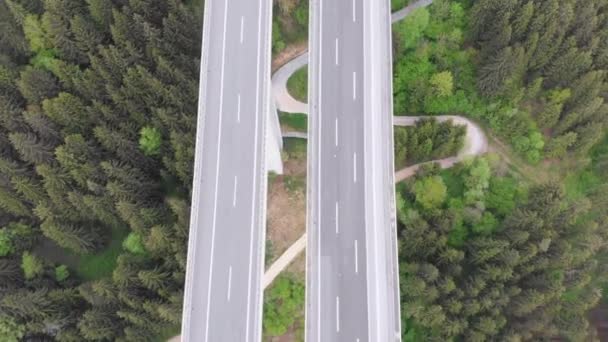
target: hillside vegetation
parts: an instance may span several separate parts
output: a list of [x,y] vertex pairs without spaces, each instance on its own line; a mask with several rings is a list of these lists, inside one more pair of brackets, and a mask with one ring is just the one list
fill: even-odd
[[[607,1],[560,1],[508,0],[451,1],[437,0],[429,8],[417,10],[403,22],[394,25],[395,79],[395,108],[398,115],[420,115],[459,114],[478,120],[490,134],[509,145],[499,144],[500,155],[466,162],[451,170],[440,171],[433,166],[425,167],[413,178],[397,186],[403,330],[403,341],[534,341],[555,339],[581,341],[593,338],[594,330],[589,328],[587,312],[601,300],[606,283],[606,259],[608,179],[601,170],[605,165],[607,108],[605,104]],[[396,130],[397,156],[401,140],[405,149],[415,148],[416,144],[400,138],[401,133]],[[430,140],[434,143],[452,141],[444,134]]]

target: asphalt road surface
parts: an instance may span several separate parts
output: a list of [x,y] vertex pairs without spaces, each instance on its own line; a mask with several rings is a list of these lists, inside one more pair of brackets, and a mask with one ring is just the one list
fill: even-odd
[[[382,5],[364,0],[330,1],[312,0],[311,5],[310,50],[309,146],[308,231],[306,341],[390,341],[399,339],[399,325],[398,286],[396,274],[396,248],[394,235],[394,192],[392,156],[392,116],[390,78],[390,15],[387,2]],[[380,49],[377,55],[369,52]],[[374,27],[382,19],[386,22]]]
[[271,0],[206,0],[205,10],[195,165],[188,258],[182,329],[182,340],[195,342],[220,341],[260,341],[261,335],[263,254],[265,237],[266,177],[264,148],[266,123],[269,101]]

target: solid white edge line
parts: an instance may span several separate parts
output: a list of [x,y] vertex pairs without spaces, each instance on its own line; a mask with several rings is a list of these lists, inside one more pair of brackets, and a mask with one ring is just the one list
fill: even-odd
[[[246,329],[246,339],[249,339],[250,323],[252,282],[253,274],[252,270],[253,266],[253,245],[255,225],[255,206],[257,179],[255,175],[255,168],[257,167],[258,149],[258,143],[260,95],[260,86],[256,86],[256,112],[255,117],[254,158],[254,172],[252,192],[250,242],[248,277],[247,306]],[[262,6],[258,6],[259,10],[258,21],[257,65],[256,74],[256,85],[259,85],[260,79],[261,46],[262,18]]]
[[337,296],[336,299],[336,332],[340,332],[340,305],[339,296]]
[[317,265],[318,279],[317,308],[317,341],[321,341],[321,305],[322,271],[321,264],[322,246],[320,230],[321,218],[321,193],[322,177],[321,179],[322,161],[321,147],[322,139],[322,111],[323,89],[323,63],[321,62],[323,59],[323,46],[322,41],[323,33],[323,1],[319,0],[319,37],[321,37],[321,41],[319,43],[319,57],[318,61],[319,75],[317,80],[318,84],[318,103],[317,118],[319,126],[318,129],[318,135],[317,154],[318,170],[317,181],[317,225],[316,229],[318,246]]
[[227,301],[230,302],[231,296],[231,291],[232,273],[232,266],[230,266],[229,269],[228,279],[227,296]]
[[223,45],[222,50],[222,58],[220,82],[221,86],[220,91],[220,105],[218,125],[218,131],[216,176],[215,185],[214,204],[211,243],[210,262],[210,274],[208,283],[206,316],[205,335],[204,341],[208,341],[211,292],[213,272],[214,247],[217,216],[217,203],[219,183],[219,173],[221,149],[221,131],[223,106],[224,88],[225,59],[226,47],[227,18],[228,10],[228,1],[226,1],[224,11]]

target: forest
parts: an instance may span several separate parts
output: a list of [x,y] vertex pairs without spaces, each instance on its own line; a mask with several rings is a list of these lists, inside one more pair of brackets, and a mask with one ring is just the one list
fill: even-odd
[[0,329],[2,341],[33,340],[80,341],[154,341],[178,333],[180,325],[186,256],[198,83],[202,10],[176,0],[2,0],[0,5],[0,218]]
[[[607,38],[608,30],[607,1],[550,0],[464,1],[438,0],[428,7],[417,10],[402,22],[393,25],[395,115],[462,115],[478,121],[491,138],[492,154],[465,162],[447,171],[428,164],[414,177],[397,185],[403,341],[533,341],[556,340],[571,341],[598,340],[597,333],[587,319],[589,310],[605,302],[604,291],[608,287],[605,264],[608,233],[608,178],[605,174],[608,141],[606,137],[607,107],[605,103]],[[402,132],[395,130],[396,161],[403,160],[398,155]],[[405,142],[406,151],[413,143]]]

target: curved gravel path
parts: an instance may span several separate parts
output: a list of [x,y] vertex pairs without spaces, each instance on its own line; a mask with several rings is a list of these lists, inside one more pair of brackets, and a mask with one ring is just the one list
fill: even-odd
[[[428,163],[437,163],[443,168],[448,168],[468,158],[486,153],[488,149],[488,140],[482,129],[475,123],[467,118],[460,116],[447,115],[443,116],[394,116],[394,126],[413,126],[418,121],[425,118],[434,118],[441,122],[452,120],[453,124],[466,126],[465,147],[455,156],[418,164],[396,171],[395,182],[400,182],[414,175],[421,166]],[[278,109],[283,112],[308,114],[308,104],[297,100],[290,94],[287,88],[287,81],[296,71],[308,64],[308,51],[304,53],[285,64],[272,75],[272,83],[273,95]],[[279,258],[272,264],[263,276],[264,289],[301,253],[306,249],[306,233]],[[433,0],[419,0],[392,14],[392,22],[394,23],[405,18],[416,9],[432,4]],[[282,137],[307,139],[307,134],[300,132],[285,132]]]

